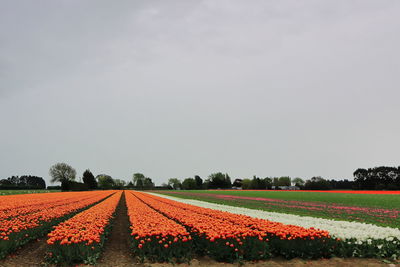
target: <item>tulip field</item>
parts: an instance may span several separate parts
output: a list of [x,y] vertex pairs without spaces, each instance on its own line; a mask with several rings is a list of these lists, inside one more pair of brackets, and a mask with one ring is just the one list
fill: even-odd
[[[40,239],[44,239],[44,253],[38,257],[48,264],[72,265],[81,263],[94,264],[107,252],[107,244],[113,229],[114,221],[125,215],[127,219],[122,226],[127,233],[120,242],[127,242],[127,252],[133,264],[139,262],[189,262],[195,258],[207,257],[214,261],[228,263],[267,260],[275,258],[288,259],[298,258],[305,259],[323,259],[335,257],[352,258],[381,258],[395,260],[400,256],[400,231],[398,221],[399,209],[395,206],[391,206],[400,196],[394,193],[391,198],[391,203],[383,204],[379,207],[365,205],[353,206],[357,195],[349,197],[348,206],[342,201],[332,202],[335,196],[324,193],[328,201],[295,200],[293,195],[284,199],[272,192],[267,198],[265,192],[205,191],[201,192],[179,191],[163,191],[153,192],[125,190],[111,190],[109,191],[67,192],[0,196],[0,258],[5,261],[18,250],[22,250],[29,243],[33,243]],[[320,210],[326,211],[333,210],[331,218]],[[361,220],[370,216],[380,220],[366,219],[367,223]],[[350,218],[341,220],[346,213]],[[317,194],[312,192],[300,192],[304,194]],[[304,208],[308,213],[301,213]],[[290,193],[280,192],[284,195]]]

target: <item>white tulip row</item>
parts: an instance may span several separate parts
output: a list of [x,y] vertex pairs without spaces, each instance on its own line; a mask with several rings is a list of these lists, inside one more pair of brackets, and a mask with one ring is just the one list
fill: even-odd
[[295,225],[307,228],[313,227],[319,229],[328,231],[332,236],[343,240],[355,238],[360,245],[363,242],[371,243],[371,239],[384,239],[389,242],[395,239],[400,239],[400,229],[388,227],[382,227],[370,224],[355,222],[341,221],[319,218],[282,213],[272,212],[231,206],[225,205],[190,199],[186,199],[152,193],[157,196],[196,206],[214,209],[233,213],[237,214],[241,214],[253,217],[260,218],[291,225]]

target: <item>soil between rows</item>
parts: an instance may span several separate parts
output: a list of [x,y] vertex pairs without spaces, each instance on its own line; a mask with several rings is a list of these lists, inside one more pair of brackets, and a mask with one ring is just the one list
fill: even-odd
[[[354,266],[368,266],[372,267],[379,266],[389,266],[391,267],[400,266],[400,262],[392,263],[386,263],[378,259],[360,259],[354,258],[344,259],[338,258],[315,260],[308,260],[298,259],[288,260],[277,258],[265,261],[253,262],[247,262],[241,265],[235,264],[220,263],[206,257],[196,258],[191,261],[190,264],[145,263],[139,263],[130,252],[129,241],[130,230],[125,197],[124,192],[117,207],[116,214],[113,223],[113,227],[109,236],[105,244],[104,251],[96,265],[100,267],[124,267],[133,266],[172,267],[197,267],[201,266],[214,267],[220,267],[247,266],[252,267],[271,266],[275,267],[282,266],[335,266],[339,267]],[[46,236],[27,244],[5,259],[0,261],[0,267],[26,267],[45,266],[44,259],[46,251]]]
[[129,235],[130,237],[129,224],[130,226],[129,219],[127,213],[127,209],[125,197],[125,193],[123,193],[121,197],[120,201],[117,207],[116,214],[113,223],[113,227],[109,236],[105,244],[103,253],[95,266],[105,267],[106,266],[132,266],[133,261],[133,257],[130,251],[129,244]]

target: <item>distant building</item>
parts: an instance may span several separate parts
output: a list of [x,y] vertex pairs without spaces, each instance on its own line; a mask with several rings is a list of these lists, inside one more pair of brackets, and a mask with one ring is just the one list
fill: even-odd
[[241,189],[242,187],[242,183],[243,179],[235,179],[233,183],[232,184],[232,188],[235,189]]
[[276,189],[281,190],[300,190],[300,187],[294,186],[272,186],[273,191],[274,190],[278,190]]

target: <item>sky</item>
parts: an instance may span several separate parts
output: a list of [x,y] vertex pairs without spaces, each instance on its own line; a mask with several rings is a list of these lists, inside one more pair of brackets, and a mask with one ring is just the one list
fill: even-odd
[[319,176],[329,179],[352,179],[352,174],[358,167],[400,166],[400,49],[400,0],[334,0],[328,1],[268,0],[231,0],[111,1],[94,0],[28,1],[2,0],[0,7],[0,179],[15,175],[38,175],[49,181],[49,167],[58,162],[65,162],[77,170],[77,181],[88,167],[94,174],[107,174],[130,182],[133,173],[140,172],[153,179],[158,185],[173,177],[184,178],[199,175],[204,178],[215,172],[228,173],[232,179],[239,178],[286,176],[308,178]]

